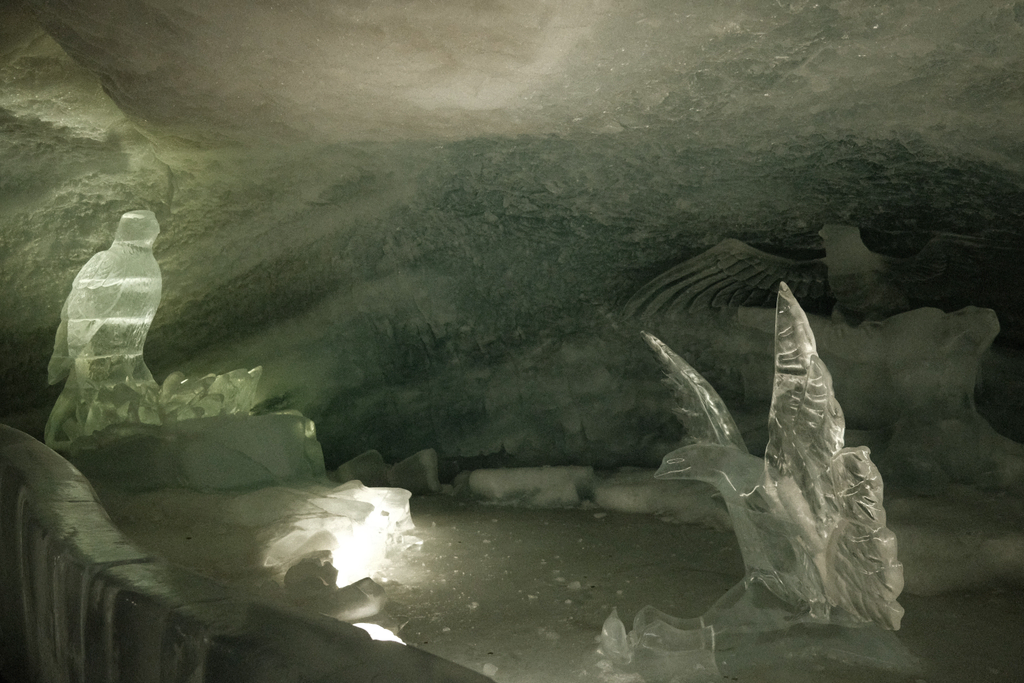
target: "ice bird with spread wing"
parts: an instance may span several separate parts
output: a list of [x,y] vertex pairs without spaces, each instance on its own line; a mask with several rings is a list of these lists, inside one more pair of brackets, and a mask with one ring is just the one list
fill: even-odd
[[764,306],[773,302],[779,282],[786,281],[797,299],[811,309],[824,310],[834,303],[834,312],[852,324],[867,320],[880,320],[910,309],[912,305],[931,305],[952,311],[968,304],[963,288],[971,282],[972,261],[963,239],[947,236],[934,237],[916,256],[905,258],[891,257],[871,252],[863,242],[858,228],[844,225],[827,225],[820,232],[827,255],[821,259],[795,260],[769,254],[734,239],[726,239],[711,249],[670,269],[644,285],[626,304],[626,315],[646,317],[664,313],[745,306]]
[[676,394],[677,412],[694,442],[667,455],[656,477],[705,480],[717,487],[727,503],[747,570],[743,585],[759,584],[812,622],[874,622],[887,629],[898,630],[903,610],[896,600],[903,587],[902,565],[897,561],[895,535],[887,528],[882,499],[882,480],[865,447],[844,448],[844,415],[833,394],[830,374],[816,352],[814,337],[805,314],[784,282],[779,284],[776,318],[775,381],[769,420],[770,438],[763,461],[749,453],[724,402],[702,376],[655,337],[644,332],[645,339],[668,370],[667,381]]

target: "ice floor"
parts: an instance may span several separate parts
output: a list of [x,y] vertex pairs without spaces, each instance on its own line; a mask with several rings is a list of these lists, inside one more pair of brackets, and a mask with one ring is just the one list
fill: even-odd
[[[613,606],[628,625],[636,611],[649,603],[675,616],[698,616],[742,576],[743,566],[733,533],[666,521],[654,515],[607,511],[593,506],[573,509],[535,509],[482,503],[444,495],[412,498],[412,511],[419,543],[393,557],[378,579],[386,588],[391,601],[376,621],[396,631],[408,643],[491,676],[497,683],[641,683],[640,678],[612,670],[596,653],[596,637]],[[994,682],[1024,681],[1024,588],[991,580],[981,586],[925,597],[905,593],[900,599],[906,611],[900,638],[925,664],[920,674],[909,677],[835,666],[780,665],[770,672],[734,680],[797,683]],[[154,526],[152,516],[161,514],[153,501],[100,492],[114,520],[131,538],[170,559],[233,582],[266,592],[266,576],[231,568],[231,557],[247,552],[245,539],[229,539],[217,525],[173,518]]]

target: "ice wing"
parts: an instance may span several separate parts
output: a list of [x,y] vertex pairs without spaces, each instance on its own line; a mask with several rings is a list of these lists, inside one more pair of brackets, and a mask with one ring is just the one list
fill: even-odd
[[724,403],[712,386],[691,366],[656,337],[643,331],[642,336],[665,367],[667,372],[665,382],[671,387],[676,398],[675,411],[694,442],[736,447],[742,451],[747,452],[741,433]]
[[776,317],[775,372],[773,395],[769,417],[769,441],[764,458],[781,474],[793,477],[807,498],[815,517],[828,512],[821,491],[832,456],[842,448],[845,424],[841,408],[834,396],[830,374],[816,352],[815,340],[806,316],[786,284],[782,283],[779,287]]
[[896,537],[886,525],[881,476],[872,462],[867,447],[843,448],[833,459],[831,477],[840,516],[844,522],[829,561],[829,572],[824,583],[829,602],[866,621],[872,621],[889,630],[898,630],[904,611],[897,599],[904,585],[902,564],[898,562]]
[[711,249],[672,268],[644,285],[626,304],[625,313],[629,316],[645,317],[664,313],[744,306],[763,306],[773,302],[779,281],[789,282],[797,297],[815,308],[826,308],[832,303],[828,287],[827,268],[821,259],[798,261],[768,254],[734,239],[726,239]]
[[814,338],[806,317],[786,285],[781,284],[777,306],[774,392],[769,419],[770,438],[766,453],[764,491],[776,511],[792,522],[794,549],[806,558],[797,574],[780,577],[789,595],[808,601],[813,612],[838,607],[857,620],[874,621],[889,629],[898,629],[902,610],[895,600],[902,588],[902,567],[896,560],[895,536],[885,527],[881,480],[865,448],[843,448],[845,420],[833,393],[830,373],[817,355]]

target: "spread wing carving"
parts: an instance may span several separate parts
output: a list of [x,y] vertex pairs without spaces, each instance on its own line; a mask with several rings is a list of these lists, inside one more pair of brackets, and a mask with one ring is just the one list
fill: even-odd
[[832,300],[828,286],[828,271],[823,259],[799,261],[769,254],[730,237],[711,249],[672,268],[647,283],[627,302],[625,311],[628,316],[646,317],[664,313],[744,306],[766,306],[774,303],[779,282],[786,281],[798,299],[815,308],[829,307]]

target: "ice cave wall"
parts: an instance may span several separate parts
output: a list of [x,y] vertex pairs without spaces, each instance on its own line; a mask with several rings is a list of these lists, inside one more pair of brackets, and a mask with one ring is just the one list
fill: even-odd
[[[621,306],[648,278],[730,236],[790,256],[820,255],[822,222],[859,225],[870,248],[889,254],[911,254],[936,233],[973,239],[972,266],[986,284],[973,304],[996,309],[1002,326],[998,346],[1008,354],[1024,345],[1024,295],[1017,276],[1024,240],[1024,2],[794,2],[669,0],[497,3],[325,2],[30,0],[0,9],[0,292],[0,419],[38,435],[60,387],[46,387],[46,361],[70,281],[89,256],[108,245],[121,212],[143,208],[155,211],[163,229],[154,249],[164,274],[164,298],[146,345],[146,360],[158,379],[175,368],[202,373],[264,365],[261,400],[266,408],[297,408],[314,420],[330,464],[375,447],[394,461],[428,446],[447,458],[502,455],[512,463],[654,464],[678,441],[679,429],[662,401],[656,373]],[[735,359],[769,352],[768,339],[685,325],[659,333],[695,361],[729,400],[745,398]],[[1022,441],[1017,377],[994,371],[983,388],[1005,419],[998,427]]]

